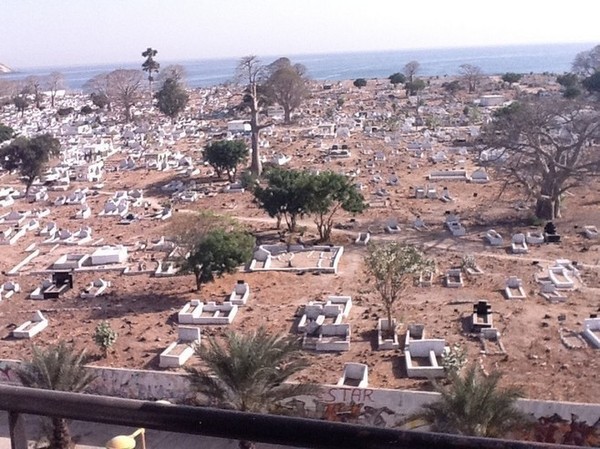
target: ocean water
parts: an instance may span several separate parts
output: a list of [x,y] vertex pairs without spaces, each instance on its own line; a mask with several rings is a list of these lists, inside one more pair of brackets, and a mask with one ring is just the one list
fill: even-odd
[[[502,74],[507,72],[526,73],[554,73],[559,74],[569,71],[576,54],[582,51],[590,49],[598,43],[579,43],[577,44],[556,44],[436,49],[406,50],[375,52],[300,55],[289,56],[292,61],[306,66],[310,77],[317,80],[337,80],[361,78],[384,78],[395,72],[401,72],[406,63],[414,60],[419,62],[420,68],[418,75],[427,76],[457,75],[461,64],[469,64],[480,67],[485,75]],[[218,85],[232,80],[239,58],[178,61],[159,61],[163,67],[172,64],[179,64],[185,67],[187,75],[186,82],[191,87],[205,87]],[[31,75],[44,76],[56,70],[64,74],[69,89],[80,90],[87,80],[101,73],[108,72],[117,68],[141,68],[141,60],[139,63],[125,64],[66,67],[47,67],[23,70],[12,74],[1,76],[7,79],[21,79]],[[261,57],[263,63],[270,63],[279,56]]]

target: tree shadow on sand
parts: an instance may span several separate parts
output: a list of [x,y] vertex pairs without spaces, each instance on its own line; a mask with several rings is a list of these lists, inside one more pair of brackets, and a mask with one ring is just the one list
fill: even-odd
[[180,309],[190,298],[186,295],[180,295],[172,293],[151,292],[149,293],[136,293],[132,294],[128,293],[108,295],[104,297],[98,298],[101,304],[100,308],[93,308],[90,310],[89,319],[96,320],[104,320],[125,317],[135,317],[140,314],[150,314],[176,310]]

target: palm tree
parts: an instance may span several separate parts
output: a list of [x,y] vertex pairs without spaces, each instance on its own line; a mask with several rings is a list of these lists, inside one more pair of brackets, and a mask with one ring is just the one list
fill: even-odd
[[156,61],[154,59],[158,52],[150,47],[149,47],[142,53],[142,57],[146,58],[142,66],[142,70],[148,73],[149,90],[152,92],[152,83],[154,79],[153,73],[159,73],[160,64]]
[[[86,357],[85,351],[75,352],[74,348],[65,344],[63,341],[58,344],[44,349],[34,346],[31,360],[22,364],[17,371],[18,376],[24,386],[34,388],[74,392],[83,392],[96,377],[85,367]],[[54,417],[52,421],[52,432],[49,449],[67,449],[73,446],[66,419]]]
[[431,423],[434,431],[484,437],[500,437],[516,425],[522,424],[525,415],[515,408],[515,402],[522,394],[521,390],[515,387],[499,388],[500,372],[494,372],[486,376],[472,364],[462,376],[457,373],[450,373],[450,383],[447,387],[435,386],[441,397],[438,401],[424,405],[425,410],[416,415]]
[[[294,337],[270,335],[263,327],[248,335],[233,332],[227,333],[223,343],[209,336],[207,348],[201,346],[196,349],[196,355],[207,365],[205,369],[187,368],[191,385],[194,390],[206,396],[218,406],[247,412],[266,413],[272,410],[277,403],[287,398],[317,392],[317,387],[313,384],[289,384],[284,382],[308,365],[307,361],[300,355],[301,349],[300,341]],[[254,448],[254,443],[240,440],[239,445],[241,449]]]

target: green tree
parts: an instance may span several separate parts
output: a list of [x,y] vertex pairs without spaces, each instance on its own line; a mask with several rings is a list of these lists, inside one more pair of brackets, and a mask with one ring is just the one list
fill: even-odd
[[566,88],[577,85],[579,81],[577,75],[573,73],[568,73],[561,75],[557,76],[556,81],[562,86]]
[[[302,355],[300,340],[292,336],[272,335],[261,327],[250,334],[230,332],[225,335],[224,341],[220,342],[209,335],[207,345],[197,347],[196,353],[206,367],[202,369],[186,367],[192,389],[206,397],[211,403],[223,408],[233,409],[245,412],[266,413],[274,410],[277,404],[287,398],[315,393],[319,390],[314,384],[285,383],[294,375],[310,365]],[[254,448],[253,443],[246,441],[239,441],[239,448]]]
[[336,214],[341,210],[353,213],[360,213],[367,207],[364,201],[364,197],[349,180],[346,176],[330,171],[325,171],[315,175],[309,175],[310,199],[307,207],[308,211],[313,217],[319,233],[320,239],[323,241],[330,239],[331,232]]
[[249,150],[243,140],[221,140],[212,142],[205,147],[204,152],[204,158],[214,169],[219,179],[225,172],[230,182],[234,182],[237,174],[237,168],[241,163],[245,162],[249,154]]
[[295,232],[297,224],[297,219],[301,216],[309,212],[308,208],[310,203],[312,192],[311,179],[307,171],[291,170],[280,168],[273,168],[265,173],[266,186],[257,185],[253,190],[254,199],[255,203],[271,217],[277,219],[277,227],[279,227],[282,219],[285,219],[289,232]]
[[565,98],[570,99],[574,99],[580,96],[582,92],[581,91],[577,86],[570,86],[566,88],[565,88],[563,92],[564,99]]
[[391,84],[395,87],[399,84],[404,84],[406,81],[406,77],[403,73],[397,72],[388,77],[388,80],[389,78]]
[[458,80],[454,80],[450,82],[446,82],[442,83],[442,88],[447,92],[452,95],[453,95],[461,89],[461,86],[459,81]]
[[208,232],[206,235],[193,249],[184,264],[184,269],[188,271],[192,271],[195,275],[197,290],[200,290],[203,284],[213,281],[215,276],[220,276],[226,273],[234,273],[240,265],[246,263],[251,259],[255,244],[255,240],[253,236],[245,232],[235,230],[233,231],[228,231],[221,229],[216,229]]
[[[173,241],[178,247],[182,249],[181,254],[184,259],[188,257],[194,250],[194,249],[206,236],[210,232],[216,229],[232,229],[235,221],[227,216],[219,215],[207,210],[196,213],[180,212],[176,212],[170,220],[168,230],[169,240]],[[181,261],[185,264],[185,260]]]
[[157,81],[164,83],[167,79],[173,79],[177,81],[180,85],[184,85],[185,80],[186,76],[186,72],[185,68],[181,65],[177,64],[173,64],[165,67],[160,71]]
[[579,85],[579,79],[577,75],[573,73],[567,73],[557,77],[556,80],[564,89],[563,92],[563,96],[568,99],[573,99],[581,95],[581,91]]
[[155,95],[159,111],[174,120],[185,108],[189,100],[189,95],[180,83],[174,78],[167,78],[160,89]]
[[436,384],[435,388],[441,395],[440,400],[424,405],[424,411],[416,415],[432,423],[433,431],[483,437],[503,437],[506,432],[517,426],[521,425],[526,418],[515,406],[516,400],[523,395],[520,389],[512,387],[500,388],[499,383],[502,373],[494,372],[488,376],[484,375],[472,364],[462,376],[454,371],[449,373],[450,384],[445,387]]
[[108,350],[113,346],[117,339],[117,333],[110,325],[107,321],[101,321],[96,328],[93,338],[96,345],[98,345],[102,352],[104,357],[106,358],[108,354]]
[[109,95],[111,92],[111,79],[108,73],[101,73],[88,80],[83,86],[86,92],[90,93],[90,99],[95,106],[101,109],[107,108],[110,112],[112,110],[111,99]]
[[[24,386],[32,388],[82,393],[94,381],[95,377],[85,366],[86,360],[85,351],[77,352],[71,347],[62,342],[57,345],[44,349],[34,346],[31,360],[24,362],[17,371],[17,375]],[[53,431],[50,440],[50,449],[67,449],[73,446],[66,419],[60,418],[52,418]]]
[[600,155],[592,143],[600,137],[600,114],[590,103],[554,98],[533,98],[527,101],[516,102],[505,108],[498,110],[494,115],[492,122],[483,127],[480,141],[485,147],[498,149],[497,157],[485,163],[497,172],[498,179],[503,179],[506,185],[514,184],[525,190],[527,194],[536,198],[536,215],[539,219],[552,220],[561,215],[561,199],[567,192],[576,187],[586,185],[587,180],[600,174]]
[[74,108],[72,107],[68,107],[64,108],[61,108],[57,110],[57,115],[63,117],[67,116],[73,113],[74,112]]
[[108,106],[110,105],[110,101],[107,95],[106,94],[93,92],[90,96],[91,102],[92,100],[93,105],[101,109],[103,109]]
[[158,51],[149,47],[142,53],[142,57],[146,58],[142,65],[142,70],[147,73],[148,77],[149,89],[152,93],[152,83],[154,80],[154,74],[159,72],[160,64],[153,58],[157,55]]
[[600,71],[600,45],[597,45],[590,50],[584,51],[577,54],[572,64],[572,70],[575,74],[583,76],[588,76],[592,75],[595,71]]
[[18,95],[14,97],[13,98],[13,105],[14,103],[16,109],[21,113],[21,116],[23,116],[26,109],[29,105],[29,100],[28,102],[27,98],[22,95]]
[[379,293],[385,309],[390,330],[394,332],[392,316],[394,306],[406,289],[412,282],[415,276],[426,269],[433,269],[433,262],[425,257],[423,253],[412,245],[393,241],[376,244],[368,244],[367,253],[364,260],[367,273],[373,278],[375,290]]
[[418,95],[421,91],[425,89],[426,85],[426,83],[421,79],[415,79],[412,81],[408,81],[410,82],[405,83],[405,88],[407,95],[414,96],[414,95]]
[[14,129],[8,126],[4,125],[0,123],[0,143],[11,139],[15,136],[15,132]]
[[508,73],[503,74],[501,78],[504,82],[508,83],[511,85],[520,81],[522,77],[522,74],[510,72],[506,72]]
[[284,124],[291,124],[291,113],[298,108],[309,94],[308,83],[308,79],[306,76],[306,68],[300,64],[294,64],[293,66],[288,58],[280,58],[266,68],[270,74],[266,82],[266,92],[269,97],[283,108],[284,112]]
[[591,93],[595,93],[596,94],[600,93],[600,71],[595,72],[595,73],[584,79],[583,79],[582,83],[583,87]]
[[359,88],[359,89],[366,86],[367,84],[367,80],[363,78],[357,78],[359,79],[355,79],[353,83],[354,86]]
[[51,157],[58,155],[60,150],[60,142],[48,134],[44,134],[30,139],[25,137],[18,137],[8,145],[0,149],[0,164],[5,170],[10,171],[16,170],[25,180],[26,188],[25,195],[27,195],[31,186],[36,178],[42,174]]

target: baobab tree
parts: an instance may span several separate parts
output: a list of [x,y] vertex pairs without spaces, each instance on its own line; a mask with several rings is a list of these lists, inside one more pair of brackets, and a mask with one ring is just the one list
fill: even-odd
[[244,93],[243,104],[248,107],[250,111],[251,143],[251,164],[250,169],[253,175],[260,176],[262,172],[262,163],[260,157],[258,145],[260,131],[265,128],[271,125],[271,123],[261,125],[259,122],[259,116],[261,100],[261,90],[260,82],[265,80],[265,68],[257,56],[251,55],[244,57],[240,60],[236,69],[236,79],[247,86]]
[[477,87],[481,79],[482,75],[482,71],[480,67],[469,64],[463,64],[459,66],[459,72],[467,84],[469,93],[473,93]]
[[46,80],[46,85],[49,92],[50,93],[51,107],[54,107],[55,103],[55,99],[58,91],[65,88],[65,82],[63,74],[55,71],[48,76]]
[[24,85],[22,93],[25,95],[31,95],[34,97],[34,101],[37,109],[40,109],[42,96],[41,87],[41,82],[40,77],[33,75],[27,77],[24,81]]
[[597,142],[600,137],[600,114],[594,104],[558,98],[533,98],[527,101],[518,102],[498,111],[490,124],[483,128],[481,138],[485,148],[496,149],[496,156],[486,163],[498,172],[498,179],[505,179],[505,185],[514,184],[524,188],[527,194],[536,198],[535,216],[542,219],[551,220],[561,215],[561,198],[570,190],[584,185],[589,178],[600,175],[600,153]]
[[123,109],[125,121],[130,123],[131,119],[131,109],[139,99],[142,78],[142,74],[139,70],[125,69],[118,69],[108,74],[108,97],[112,103],[119,106]]
[[409,61],[404,67],[404,73],[408,79],[411,84],[413,83],[414,77],[418,72],[420,68],[420,65],[418,61]]
[[288,125],[291,121],[291,113],[300,106],[309,93],[308,84],[308,80],[306,76],[306,68],[301,64],[292,64],[288,58],[279,58],[267,67],[269,74],[266,84],[266,91],[268,97],[279,104],[284,109],[284,123]]

